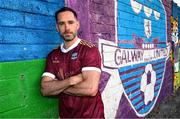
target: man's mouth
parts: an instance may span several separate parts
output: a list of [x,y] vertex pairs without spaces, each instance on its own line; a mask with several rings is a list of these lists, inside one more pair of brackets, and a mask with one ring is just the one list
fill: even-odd
[[64,32],[65,36],[67,34],[68,35],[73,33],[71,32]]
[[66,33],[63,35],[67,36],[71,36],[73,34],[71,33]]

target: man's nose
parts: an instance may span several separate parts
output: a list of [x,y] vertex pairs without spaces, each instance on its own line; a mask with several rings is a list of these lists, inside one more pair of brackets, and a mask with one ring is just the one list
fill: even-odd
[[70,27],[68,23],[65,24],[65,29],[68,30],[69,30]]

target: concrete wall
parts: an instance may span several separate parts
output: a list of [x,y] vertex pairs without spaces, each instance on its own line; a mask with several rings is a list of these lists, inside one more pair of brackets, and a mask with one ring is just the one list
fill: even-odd
[[28,1],[24,0],[0,0],[0,88],[0,118],[5,117],[26,118],[24,117],[33,118],[41,118],[45,117],[47,118],[58,117],[57,99],[49,98],[45,98],[41,96],[40,91],[40,78],[44,68],[44,59],[49,51],[60,43],[59,36],[55,29],[55,25],[54,12],[61,7],[64,6],[64,1],[60,0],[32,0]]
[[50,98],[44,98],[40,96],[39,87],[39,80],[44,68],[44,59],[48,52],[54,47],[61,42],[55,30],[53,15],[54,11],[65,4],[75,9],[78,13],[79,19],[81,22],[81,27],[79,31],[79,36],[84,39],[95,43],[99,48],[102,58],[102,73],[100,85],[100,90],[102,94],[105,110],[105,117],[117,118],[144,117],[151,112],[154,107],[159,104],[172,93],[172,64],[169,57],[171,38],[171,28],[170,19],[172,8],[170,1],[162,0],[156,0],[151,2],[148,0],[140,0],[139,4],[132,0],[51,0],[31,0],[33,1],[15,0],[0,0],[0,28],[1,26],[0,35],[0,62],[0,86],[3,87],[0,91],[0,108],[0,117],[57,117],[57,100]]
[[117,1],[107,0],[67,0],[66,4],[79,12],[79,19],[82,21],[80,33],[81,37],[98,45],[102,56],[102,75],[100,87],[105,108],[105,117],[124,117],[128,118],[133,117],[144,117],[157,105],[163,101],[168,95],[172,93],[172,64],[169,58],[171,39],[171,26],[170,22],[171,10],[172,10],[170,1],[163,1],[159,0],[151,2],[149,1],[139,1],[139,4],[132,0],[121,0]]

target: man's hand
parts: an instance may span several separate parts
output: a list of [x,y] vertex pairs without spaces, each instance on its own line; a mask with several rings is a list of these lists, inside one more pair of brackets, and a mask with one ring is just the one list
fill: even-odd
[[78,74],[78,75],[73,76],[69,78],[70,82],[70,85],[75,85],[81,82],[82,80],[83,82],[82,74]]

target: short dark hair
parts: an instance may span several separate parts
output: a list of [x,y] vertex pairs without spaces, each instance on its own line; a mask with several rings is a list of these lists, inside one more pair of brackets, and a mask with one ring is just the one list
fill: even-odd
[[60,9],[55,12],[55,15],[56,23],[58,19],[57,18],[59,13],[67,11],[69,11],[73,13],[76,19],[77,19],[77,13],[75,12],[76,11],[71,8],[67,7],[64,7]]

